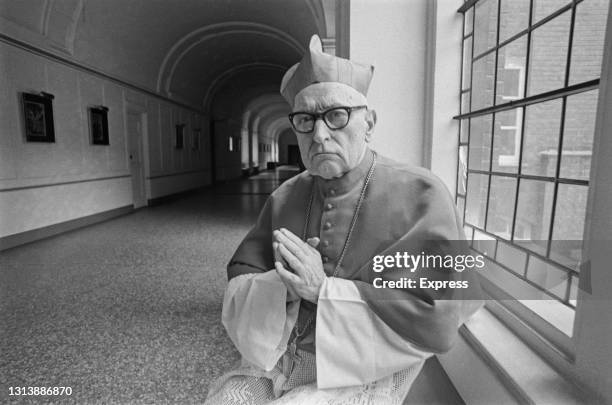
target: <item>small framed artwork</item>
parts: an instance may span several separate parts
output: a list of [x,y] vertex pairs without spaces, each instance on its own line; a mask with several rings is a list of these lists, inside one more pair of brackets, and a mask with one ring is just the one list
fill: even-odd
[[200,148],[200,143],[201,129],[194,129],[193,131],[192,146],[192,150],[199,150]]
[[184,143],[184,132],[185,124],[177,124],[175,127],[176,131],[175,140],[175,148],[178,149],[183,149]]
[[40,94],[24,93],[22,95],[22,101],[24,124],[25,134],[27,142],[55,142],[52,101],[54,96],[50,94],[42,92]]
[[89,107],[89,117],[91,141],[93,145],[109,145],[108,115],[108,108],[103,106],[99,106],[95,107]]

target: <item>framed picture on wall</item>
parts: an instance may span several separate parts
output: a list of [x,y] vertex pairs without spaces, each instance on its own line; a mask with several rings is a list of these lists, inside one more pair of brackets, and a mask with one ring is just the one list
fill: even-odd
[[92,144],[97,145],[109,145],[108,115],[108,108],[103,106],[96,107],[89,107],[89,119],[91,140]]
[[192,150],[199,150],[200,148],[200,143],[201,129],[194,129],[193,131],[192,146]]
[[22,101],[25,136],[27,142],[55,142],[53,112],[52,101],[55,96],[43,92],[39,94],[25,93],[22,93]]
[[185,124],[177,124],[175,127],[176,131],[175,142],[175,148],[178,149],[183,149],[184,143],[184,130]]

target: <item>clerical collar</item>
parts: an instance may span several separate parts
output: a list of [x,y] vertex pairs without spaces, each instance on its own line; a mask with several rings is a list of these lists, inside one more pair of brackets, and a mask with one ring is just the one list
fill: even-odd
[[318,189],[326,195],[330,195],[332,193],[336,195],[344,194],[355,188],[360,186],[365,178],[372,163],[373,159],[373,152],[368,148],[367,148],[363,158],[359,165],[343,175],[342,177],[326,180],[319,176],[314,176],[316,183]]

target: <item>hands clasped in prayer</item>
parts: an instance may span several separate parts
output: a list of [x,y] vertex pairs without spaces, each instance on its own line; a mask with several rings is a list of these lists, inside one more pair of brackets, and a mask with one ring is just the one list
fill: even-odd
[[297,236],[287,229],[282,228],[273,232],[274,239],[273,248],[275,259],[275,267],[278,274],[287,287],[287,301],[293,301],[301,298],[312,302],[316,304],[319,296],[319,291],[326,276],[323,267],[321,256],[316,248],[320,241],[318,237],[310,238],[305,242]]

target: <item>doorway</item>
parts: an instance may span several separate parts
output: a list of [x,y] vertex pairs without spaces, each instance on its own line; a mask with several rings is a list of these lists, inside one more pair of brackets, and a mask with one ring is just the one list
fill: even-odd
[[289,144],[291,145],[287,145],[288,151],[288,162],[286,162],[290,165],[299,166],[300,154],[298,145],[293,145]]
[[132,184],[133,204],[134,208],[139,208],[147,205],[144,176],[143,141],[143,124],[144,114],[132,111],[127,111],[127,126],[128,152],[130,169]]

